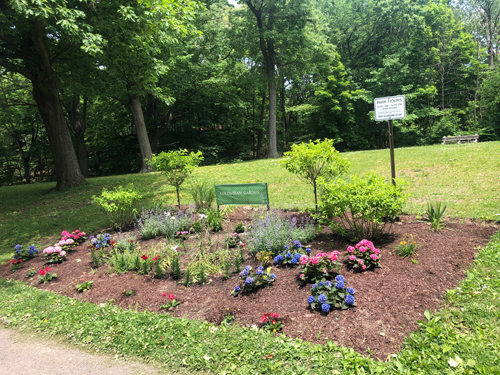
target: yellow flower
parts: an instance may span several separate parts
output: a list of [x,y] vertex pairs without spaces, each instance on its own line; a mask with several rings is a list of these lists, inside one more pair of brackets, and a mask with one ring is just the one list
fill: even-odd
[[406,245],[407,242],[405,241],[404,240],[403,245]]
[[276,332],[276,329],[274,329],[273,332]]
[[403,242],[400,242],[400,245],[403,245]]

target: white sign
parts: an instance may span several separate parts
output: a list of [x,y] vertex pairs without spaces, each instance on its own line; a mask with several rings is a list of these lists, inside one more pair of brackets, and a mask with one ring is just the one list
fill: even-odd
[[406,110],[405,95],[398,95],[400,96],[395,96],[379,98],[374,99],[375,121],[384,121],[398,119],[402,119],[406,117]]

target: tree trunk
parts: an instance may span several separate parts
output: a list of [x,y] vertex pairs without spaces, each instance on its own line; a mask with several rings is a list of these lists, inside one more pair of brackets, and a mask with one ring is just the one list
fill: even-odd
[[277,94],[275,74],[274,57],[274,47],[272,42],[269,42],[270,48],[269,55],[273,57],[268,58],[267,65],[268,78],[269,82],[268,84],[269,98],[269,143],[268,158],[278,158],[279,156],[277,149],[276,125],[277,107]]
[[87,99],[84,100],[83,119],[80,113],[80,95],[75,95],[70,101],[66,107],[69,119],[72,126],[74,136],[75,136],[77,150],[78,156],[78,162],[82,173],[84,177],[90,177],[88,165],[88,152],[85,141],[84,136],[86,129],[86,113]]
[[150,144],[147,132],[140,99],[137,94],[136,96],[135,94],[130,97],[129,101],[129,105],[132,113],[135,125],[139,143],[142,161],[142,167],[140,172],[143,173],[151,172],[152,170],[151,166],[146,163],[152,159],[152,153]]

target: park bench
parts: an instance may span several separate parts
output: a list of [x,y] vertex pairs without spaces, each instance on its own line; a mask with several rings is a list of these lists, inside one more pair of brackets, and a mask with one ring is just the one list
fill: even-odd
[[465,136],[458,135],[460,136],[444,137],[442,138],[443,142],[442,143],[443,145],[447,143],[448,142],[454,142],[461,143],[465,141],[469,144],[473,140],[476,144],[478,141],[479,136],[480,135],[477,134],[473,135],[463,135]]

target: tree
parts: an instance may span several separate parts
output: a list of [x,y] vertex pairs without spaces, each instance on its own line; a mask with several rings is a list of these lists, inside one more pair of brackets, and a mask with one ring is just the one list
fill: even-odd
[[320,177],[328,179],[332,179],[346,173],[351,164],[346,159],[340,156],[333,146],[333,139],[326,139],[323,141],[318,140],[305,143],[295,144],[291,146],[291,150],[283,155],[288,158],[282,161],[281,165],[285,167],[289,172],[296,174],[302,179],[313,186],[315,198],[316,213],[318,213],[317,192],[317,182]]
[[168,183],[169,184],[175,187],[177,196],[179,211],[180,209],[180,187],[186,179],[199,165],[203,161],[203,157],[200,151],[196,153],[192,152],[188,153],[187,149],[179,149],[181,150],[171,151],[167,153],[163,152],[157,155],[153,155],[151,161],[147,162],[158,171],[165,175]]

